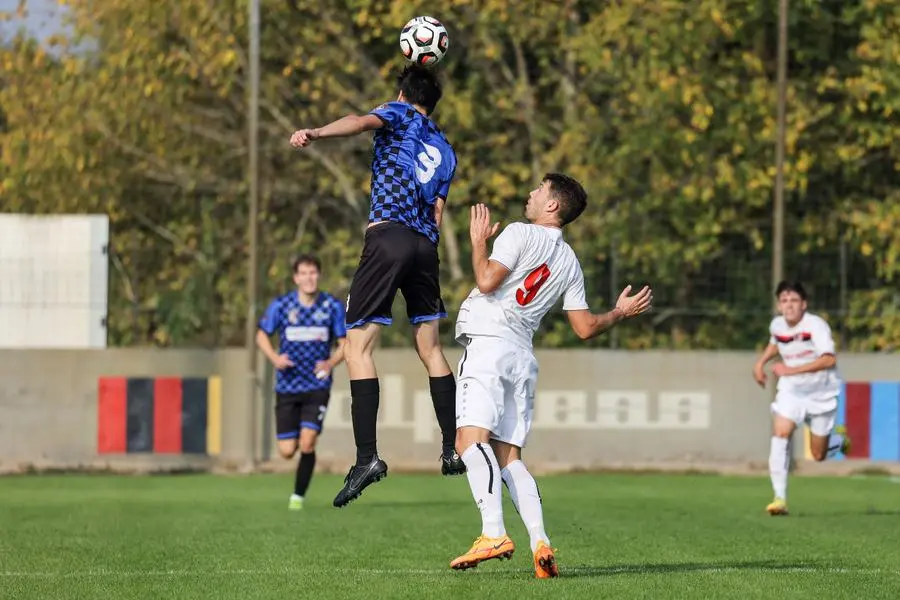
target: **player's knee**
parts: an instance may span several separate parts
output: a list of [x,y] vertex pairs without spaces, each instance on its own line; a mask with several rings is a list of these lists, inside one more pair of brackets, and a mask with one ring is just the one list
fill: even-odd
[[818,462],[821,462],[825,460],[827,456],[827,451],[824,449],[812,449],[811,452],[813,459]]
[[279,440],[278,447],[278,451],[281,457],[285,459],[291,459],[295,454],[297,450],[298,445],[297,440]]
[[465,452],[473,443],[465,433],[461,430],[457,430],[456,434],[455,443],[455,448],[457,453],[462,456]]
[[318,435],[314,435],[304,436],[300,441],[299,448],[300,452],[304,454],[308,454],[314,452],[316,447]]

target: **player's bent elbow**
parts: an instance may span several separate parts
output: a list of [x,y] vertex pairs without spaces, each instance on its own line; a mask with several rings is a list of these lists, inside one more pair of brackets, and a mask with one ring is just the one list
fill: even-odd
[[574,332],[579,339],[583,341],[588,341],[592,337],[592,331],[586,327],[576,326],[572,323],[572,328]]
[[499,284],[489,280],[485,280],[476,280],[476,286],[480,293],[485,294],[489,294],[494,292],[499,286]]

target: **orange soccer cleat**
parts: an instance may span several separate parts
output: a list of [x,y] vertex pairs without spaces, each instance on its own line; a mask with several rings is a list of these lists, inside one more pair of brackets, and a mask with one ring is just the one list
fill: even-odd
[[450,564],[450,568],[458,570],[463,570],[476,567],[481,562],[492,559],[501,558],[511,558],[515,548],[513,541],[506,535],[501,537],[493,538],[482,536],[477,537],[470,549],[464,554],[455,559]]
[[559,572],[555,559],[553,550],[540,540],[534,553],[534,564],[536,577],[540,579],[559,577]]

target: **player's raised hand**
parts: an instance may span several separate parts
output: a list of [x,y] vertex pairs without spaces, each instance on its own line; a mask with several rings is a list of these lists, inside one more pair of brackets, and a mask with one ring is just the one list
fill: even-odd
[[637,316],[645,312],[651,308],[653,299],[651,287],[645,286],[633,296],[629,296],[633,286],[629,285],[621,292],[616,303],[616,308],[621,311],[625,319],[629,319]]
[[312,142],[319,138],[316,129],[302,129],[294,132],[290,139],[290,144],[295,148],[302,148],[309,145]]
[[496,234],[499,228],[499,222],[491,223],[491,216],[488,207],[480,203],[471,207],[470,218],[470,237],[473,244],[483,243],[491,237]]

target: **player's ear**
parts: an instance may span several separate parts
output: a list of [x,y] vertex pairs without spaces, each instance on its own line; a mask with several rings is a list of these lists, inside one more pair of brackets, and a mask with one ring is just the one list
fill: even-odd
[[549,196],[545,206],[546,211],[552,213],[557,213],[560,208],[560,203],[553,195]]

